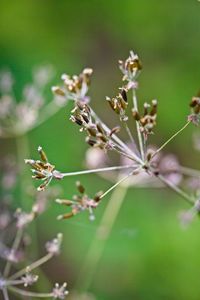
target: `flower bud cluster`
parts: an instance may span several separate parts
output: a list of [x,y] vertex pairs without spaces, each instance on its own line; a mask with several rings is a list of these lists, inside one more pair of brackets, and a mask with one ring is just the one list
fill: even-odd
[[57,204],[65,205],[71,207],[71,211],[68,213],[61,215],[57,216],[59,220],[63,219],[67,219],[70,218],[79,213],[86,210],[89,212],[89,217],[90,221],[95,219],[93,212],[93,208],[94,210],[99,204],[101,199],[102,193],[103,192],[100,192],[96,193],[94,197],[90,198],[85,192],[85,188],[79,181],[75,183],[79,194],[73,196],[73,200],[57,199],[56,200]]
[[144,103],[144,111],[142,117],[139,113],[138,110],[134,109],[132,109],[132,114],[135,120],[140,123],[140,128],[141,132],[143,132],[145,136],[152,133],[153,131],[154,126],[156,125],[157,111],[157,100],[152,100],[152,102],[150,106],[148,103]]
[[128,119],[128,118],[125,113],[128,105],[127,93],[127,89],[123,87],[123,88],[119,89],[121,90],[119,94],[115,97],[114,98],[106,97],[106,99],[110,105],[110,106],[116,114],[120,115],[120,120],[123,121],[127,121]]
[[123,78],[123,82],[124,81],[134,82],[139,74],[142,68],[142,65],[140,60],[139,59],[138,55],[134,54],[133,51],[130,51],[130,55],[129,56],[125,61],[119,60],[119,67],[123,74],[124,74]]
[[43,181],[41,185],[38,187],[38,191],[41,191],[45,189],[48,185],[52,179],[52,178],[61,179],[63,178],[63,175],[59,172],[55,170],[55,166],[49,163],[46,155],[41,146],[40,147],[39,145],[38,150],[41,160],[25,159],[25,163],[30,165],[32,168],[31,170],[33,174],[32,178]]
[[83,131],[83,130],[87,132],[86,142],[91,146],[95,147],[99,147],[100,149],[109,150],[113,148],[113,143],[111,140],[112,135],[118,131],[119,131],[119,127],[113,128],[110,133],[104,130],[104,129],[100,122],[94,121],[93,120],[90,107],[86,104],[82,104],[79,102],[77,102],[74,109],[72,110],[70,120],[78,125],[82,128],[79,130]]
[[66,96],[67,98],[71,98],[72,100],[79,101],[83,103],[87,103],[89,102],[89,98],[87,95],[91,80],[91,76],[93,72],[94,71],[90,68],[86,68],[78,75],[76,75],[70,76],[66,74],[63,74],[61,78],[64,82],[64,86],[61,88],[57,86],[52,87],[52,91],[58,96]]

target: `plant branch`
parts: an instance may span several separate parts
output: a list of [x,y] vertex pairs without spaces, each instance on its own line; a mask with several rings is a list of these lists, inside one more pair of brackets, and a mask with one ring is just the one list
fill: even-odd
[[158,149],[154,152],[151,158],[152,159],[156,155],[166,146],[167,146],[168,143],[172,140],[186,128],[191,122],[189,120],[184,126],[173,135]]

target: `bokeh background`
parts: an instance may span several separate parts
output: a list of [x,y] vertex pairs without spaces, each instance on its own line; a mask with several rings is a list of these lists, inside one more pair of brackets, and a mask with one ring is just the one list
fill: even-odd
[[[122,1],[108,0],[41,1],[37,0],[4,1],[0,2],[0,68],[11,68],[16,80],[15,90],[19,100],[22,86],[30,81],[32,68],[43,63],[51,63],[55,69],[54,85],[59,83],[61,73],[77,74],[86,66],[94,68],[94,73],[90,93],[95,110],[111,126],[116,122],[110,118],[110,111],[104,100],[106,95],[115,95],[121,79],[117,64],[118,59],[126,58],[131,48],[138,53],[143,63],[143,71],[140,78],[139,98],[141,102],[157,98],[159,102],[158,125],[150,142],[160,144],[174,132],[184,124],[188,111],[188,102],[197,91],[200,85],[200,3],[195,0],[158,1],[154,0],[146,1],[126,0]],[[188,207],[182,200],[167,189],[159,190],[130,188],[95,273],[89,291],[99,300],[160,300],[196,300],[200,299],[200,240],[199,236],[200,224],[198,219],[186,230],[182,230],[177,216],[180,210]],[[74,288],[80,269],[106,206],[109,199],[108,195],[96,212],[96,220],[91,224],[85,215],[63,222],[56,221],[56,216],[64,211],[53,202],[48,210],[37,222],[37,238],[34,242],[42,253],[45,240],[51,238],[58,232],[63,232],[65,238],[62,254],[44,269],[50,280],[67,281],[69,290]],[[84,168],[84,160],[86,147],[83,136],[69,120],[70,105],[65,107],[43,124],[27,135],[31,157],[36,157],[37,146],[41,144],[47,152],[50,159],[60,170],[73,171]],[[183,165],[200,168],[199,153],[194,151],[192,145],[192,133],[200,129],[189,128],[168,146],[166,151],[177,153]],[[109,188],[111,184],[95,175],[80,177],[91,195],[98,190]],[[16,139],[0,139],[0,153],[16,153]],[[73,178],[66,178],[62,184],[62,196],[71,197],[75,191]],[[20,196],[17,192],[12,206],[17,207],[20,202]],[[52,98],[50,88],[46,95],[49,102]]]

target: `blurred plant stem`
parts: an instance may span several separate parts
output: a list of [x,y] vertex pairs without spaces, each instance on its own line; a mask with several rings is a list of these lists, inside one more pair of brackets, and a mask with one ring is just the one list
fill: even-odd
[[25,168],[24,159],[25,157],[29,157],[30,152],[29,149],[29,143],[27,135],[20,135],[22,136],[17,136],[15,140],[16,142],[17,163],[18,164],[19,172],[19,176],[20,196],[20,205],[23,210],[27,210],[30,209],[31,202],[31,197],[28,197],[27,192],[28,187],[32,185],[30,178],[30,176],[27,176],[27,169]]
[[112,194],[95,234],[90,246],[83,264],[77,281],[75,287],[75,289],[84,291],[88,290],[91,284],[100,260],[106,245],[106,243],[110,235],[116,219],[124,200],[127,191],[127,187],[123,185],[118,185]]
[[[22,210],[29,211],[31,206],[33,205],[33,203],[34,199],[32,197],[28,195],[28,188],[32,186],[32,181],[30,177],[27,173],[27,169],[25,167],[24,158],[29,157],[30,155],[30,150],[28,136],[24,134],[25,135],[17,136],[16,139],[16,146],[17,162],[19,170],[19,179],[20,193],[19,191],[20,199],[20,205],[22,209]],[[32,244],[32,253],[34,253],[34,257],[37,257],[39,252],[38,243],[37,222],[33,222],[29,228],[31,236],[34,242]],[[38,271],[40,277],[40,281],[38,283],[38,290],[42,289],[44,287],[51,288],[51,285],[45,273],[40,268]]]

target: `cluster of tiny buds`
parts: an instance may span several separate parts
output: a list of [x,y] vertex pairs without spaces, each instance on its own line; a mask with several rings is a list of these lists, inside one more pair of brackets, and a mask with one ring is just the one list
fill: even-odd
[[21,277],[22,282],[25,288],[26,287],[33,285],[38,280],[39,276],[34,274],[30,273],[29,267],[27,267],[26,272],[26,274],[25,275]]
[[48,253],[54,255],[52,256],[57,255],[60,253],[61,244],[62,244],[63,237],[62,233],[57,234],[57,237],[52,240],[47,242],[45,246],[46,246],[46,249]]
[[120,115],[120,120],[123,121],[127,121],[128,119],[128,118],[125,113],[128,105],[127,93],[127,89],[125,87],[121,87],[123,88],[120,88],[120,93],[115,97],[114,98],[106,97],[106,99],[110,105],[110,106],[113,110],[114,111],[119,115]]
[[119,67],[123,74],[124,74],[123,79],[123,81],[128,81],[130,84],[127,85],[128,90],[129,89],[133,87],[131,83],[133,83],[139,74],[142,68],[142,65],[140,60],[139,59],[138,55],[134,54],[133,51],[130,51],[130,55],[129,56],[125,61],[119,60]]
[[66,74],[63,74],[61,78],[62,79],[64,83],[64,87],[60,88],[59,86],[53,86],[52,89],[53,93],[57,95],[57,96],[61,96],[71,98],[72,100],[79,101],[83,103],[88,103],[89,99],[89,97],[85,95],[87,94],[91,79],[91,74],[92,76],[93,70],[90,68],[86,68],[78,75],[73,75],[72,77]]
[[54,288],[53,289],[52,294],[55,300],[56,299],[65,299],[65,297],[70,293],[66,290],[67,284],[66,282],[64,283],[61,285],[60,285],[57,283],[56,283]]
[[151,134],[153,129],[156,124],[157,112],[157,100],[152,100],[152,104],[150,106],[148,103],[144,103],[144,111],[142,117],[139,113],[134,107],[132,110],[132,114],[134,118],[140,125],[140,129],[144,134],[144,136],[148,136],[146,135]]
[[77,180],[76,185],[77,189],[80,194],[79,195],[75,195],[73,196],[73,200],[59,199],[55,199],[58,204],[69,206],[71,207],[71,211],[68,213],[61,215],[58,216],[58,220],[70,218],[79,213],[86,210],[89,212],[89,218],[91,221],[95,219],[95,217],[93,213],[93,209],[94,209],[98,206],[101,199],[101,197],[103,193],[101,192],[96,193],[96,195],[92,198],[91,198],[86,194],[85,193],[85,189],[83,185],[78,181]]
[[196,125],[200,124],[199,123],[200,106],[200,97],[193,97],[191,103],[190,101],[190,106],[192,110],[192,112],[188,117],[188,121],[189,121],[195,124]]
[[43,191],[48,185],[51,182],[52,178],[59,179],[59,180],[63,178],[63,175],[55,169],[55,166],[49,163],[46,155],[41,146],[38,147],[38,152],[40,156],[41,160],[25,159],[25,163],[30,165],[32,168],[31,170],[33,174],[32,178],[43,181],[41,185],[38,187],[38,191]]
[[99,147],[100,149],[109,150],[113,148],[113,144],[111,140],[112,135],[115,133],[119,131],[119,127],[116,127],[112,129],[110,133],[106,132],[101,125],[100,122],[97,122],[93,121],[90,108],[87,104],[81,104],[80,102],[76,102],[75,108],[72,110],[72,114],[70,118],[71,121],[77,124],[81,127],[81,131],[85,130],[87,133],[86,141],[90,146]]

